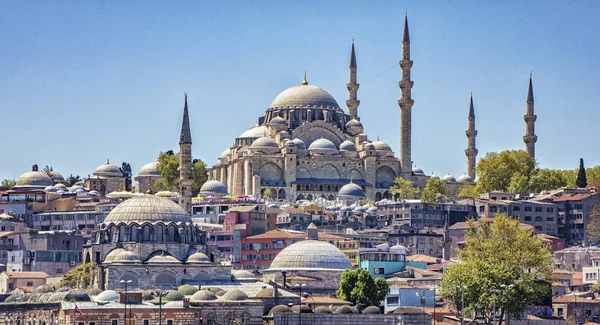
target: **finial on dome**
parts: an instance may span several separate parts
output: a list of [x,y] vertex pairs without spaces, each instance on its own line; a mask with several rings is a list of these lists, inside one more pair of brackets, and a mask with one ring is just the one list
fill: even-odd
[[304,78],[302,82],[302,85],[308,85],[307,78],[306,74],[307,76],[306,69],[304,72]]
[[107,163],[105,164],[109,164],[110,162],[109,163],[109,158],[107,158]]

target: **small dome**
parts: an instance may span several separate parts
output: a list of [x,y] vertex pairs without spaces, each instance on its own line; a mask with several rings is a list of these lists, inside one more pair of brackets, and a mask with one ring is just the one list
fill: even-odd
[[355,144],[348,140],[346,140],[340,144],[340,150],[343,151],[356,151],[356,147]]
[[390,146],[386,143],[382,141],[378,140],[374,141],[372,143],[375,147],[376,150],[385,151],[391,151],[391,150]]
[[301,309],[301,313],[312,313],[312,309],[308,306],[307,305],[303,305],[299,306],[300,305],[295,305],[291,308],[294,313],[299,313]]
[[294,106],[299,107],[312,107],[316,106],[319,107],[323,106],[324,107],[339,108],[339,106],[335,99],[326,91],[313,85],[303,84],[304,85],[294,86],[289,88],[280,93],[273,101],[270,106],[270,108]]
[[95,300],[99,302],[109,302],[118,301],[119,299],[119,295],[116,291],[112,290],[106,290],[101,293],[95,297]]
[[205,193],[209,194],[210,193],[226,195],[227,193],[227,189],[224,184],[216,180],[210,180],[206,182],[201,186],[200,193]]
[[268,315],[272,315],[275,313],[291,313],[292,311],[288,306],[282,305],[278,305],[274,307],[269,311]]
[[164,223],[175,222],[191,223],[192,221],[189,215],[178,205],[170,199],[152,195],[143,195],[139,196],[135,196],[122,202],[110,211],[103,224],[133,223],[134,222],[140,224],[144,222],[154,223],[159,221]]
[[296,143],[292,140],[287,140],[285,143],[286,146],[289,147],[296,147]]
[[354,118],[347,122],[346,125],[347,128],[352,127],[363,127],[362,123],[358,120]]
[[249,271],[247,270],[232,270],[232,275],[237,279],[256,279],[256,276]]
[[163,299],[168,302],[171,301],[181,301],[185,298],[183,294],[182,294],[176,290],[170,290],[165,296]]
[[220,158],[225,158],[229,157],[231,153],[231,149],[229,148],[228,148],[224,150],[220,156]]
[[355,312],[348,306],[340,306],[332,313],[337,314],[352,314]]
[[35,291],[37,293],[50,293],[55,292],[56,288],[51,284],[44,284],[46,285],[42,285],[36,288]]
[[44,188],[44,191],[49,192],[55,192],[58,190],[54,187],[52,186],[48,186]]
[[309,147],[308,150],[337,150],[335,144],[331,141],[327,139],[323,138],[322,138],[312,142]]
[[341,250],[328,242],[315,240],[304,240],[295,243],[283,249],[273,260],[268,270],[272,271],[295,270],[339,270],[352,269],[351,263]]
[[269,125],[287,125],[287,121],[281,117],[279,116],[278,116],[274,118],[269,122]]
[[158,163],[159,162],[155,161],[149,163],[145,165],[139,170],[138,175],[139,176],[161,176],[160,172],[158,169]]
[[53,188],[57,189],[61,189],[66,190],[67,188],[64,184],[60,183],[57,184],[53,186],[55,187]]
[[365,149],[368,150],[375,150],[375,146],[371,143],[367,143],[366,145],[365,143]]
[[193,295],[194,294],[200,290],[195,286],[188,284],[183,284],[176,289],[185,296]]
[[84,290],[77,289],[67,292],[63,299],[63,301],[79,302],[87,302],[92,301],[90,297]]
[[56,171],[53,170],[49,172],[49,176],[51,177],[54,182],[58,182],[65,181],[65,179],[62,174]]
[[425,175],[425,174],[422,169],[418,167],[414,167],[412,170],[413,174],[418,175]]
[[269,137],[262,137],[257,139],[252,143],[251,148],[278,148],[277,144],[274,140]]
[[117,248],[109,252],[105,258],[103,263],[137,263],[141,262],[135,253],[129,251],[122,248]]
[[[56,292],[47,298],[48,303],[49,302],[58,302],[63,301],[68,292]],[[13,296],[15,295],[11,295],[11,297]],[[8,300],[4,302],[8,302]]]
[[148,259],[146,263],[153,264],[171,264],[173,263],[178,264],[182,263],[178,259],[168,254],[163,251],[161,251],[161,253],[156,254]]
[[391,247],[390,248],[390,252],[393,253],[397,254],[410,255],[410,252],[405,246],[398,244]]
[[456,179],[451,175],[449,174],[443,177],[442,178],[443,181],[450,183],[455,183],[456,181]]
[[422,309],[415,307],[404,306],[400,306],[393,311],[393,314],[410,315],[418,315],[423,313]]
[[365,198],[366,196],[364,190],[358,185],[351,182],[351,183],[345,185],[341,187],[338,193],[338,196],[342,198]]
[[242,291],[238,289],[231,289],[233,290],[229,290],[226,294],[224,294],[222,298],[226,300],[236,301],[247,300],[248,298],[247,294]]
[[188,257],[186,261],[186,263],[191,264],[209,264],[211,263],[210,259],[207,255],[200,252],[196,252]]
[[373,206],[371,208],[370,206],[367,210],[368,213],[375,213],[377,212],[377,208]]
[[431,174],[430,177],[432,179],[440,179],[440,177],[435,174]]
[[[257,298],[273,298],[274,296],[274,290],[272,287],[268,287],[260,290],[256,295]],[[278,291],[278,297],[282,296],[281,292]]]
[[215,294],[217,297],[221,297],[228,292],[224,290],[220,290],[215,293]]
[[206,301],[211,301],[216,300],[218,299],[216,295],[212,292],[208,290],[201,290],[197,292],[191,297],[191,302]]
[[38,171],[38,166],[33,164],[32,170],[21,175],[17,181],[15,187],[37,187],[44,188],[48,186],[53,186],[54,182],[51,177],[47,174],[43,172]]
[[366,307],[362,312],[362,314],[381,314],[381,311],[379,307],[375,306],[368,306],[370,307]]
[[463,176],[459,176],[459,178],[457,180],[458,183],[472,183],[473,181],[473,179],[468,175],[461,175]]
[[292,140],[296,145],[297,148],[300,149],[305,149],[307,148],[305,142],[302,140],[298,138],[296,138]]
[[330,308],[323,306],[318,306],[320,307],[316,307],[314,313],[317,314],[330,314],[333,312],[330,309]]
[[120,169],[116,166],[107,162],[106,164],[103,164],[99,166],[94,170],[93,175],[97,176],[110,177],[123,177],[123,174]]
[[258,127],[251,128],[242,133],[238,138],[257,138],[264,137],[269,135],[269,131],[267,127],[265,126],[256,126]]

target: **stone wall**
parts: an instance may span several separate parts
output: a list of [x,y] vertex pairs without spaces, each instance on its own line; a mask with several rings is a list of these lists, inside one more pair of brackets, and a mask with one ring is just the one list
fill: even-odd
[[277,313],[273,315],[273,319],[266,322],[272,325],[297,325],[301,324],[322,325],[340,324],[349,325],[395,325],[399,324],[408,325],[416,325],[431,324],[431,315],[427,314],[415,314],[403,315],[389,314],[385,315],[381,314],[336,314],[284,313]]
[[171,289],[182,284],[189,283],[193,284],[212,281],[231,282],[231,266],[218,265],[206,264],[208,265],[196,264],[163,264],[165,265],[149,264],[125,265],[112,264],[104,267],[105,271],[105,290],[122,288],[119,280],[133,280],[129,288],[151,289],[158,288]]

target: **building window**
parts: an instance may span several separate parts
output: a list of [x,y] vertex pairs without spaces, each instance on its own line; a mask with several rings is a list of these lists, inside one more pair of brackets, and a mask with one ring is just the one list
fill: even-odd
[[111,323],[111,325],[118,325],[118,320],[112,320]]
[[174,321],[173,323],[173,320],[167,320],[167,325],[173,325]]
[[33,282],[27,282],[26,285],[27,286],[29,287],[33,287]]
[[386,300],[386,304],[389,305],[397,305],[399,302],[399,297],[397,296],[393,297],[387,297]]
[[532,208],[530,207],[526,207],[523,209],[527,212],[531,212],[532,210]]
[[553,208],[547,208],[547,212],[552,213],[553,212]]
[[526,221],[531,221],[531,216],[525,216],[524,219]]
[[536,207],[535,210],[535,212],[542,212],[542,208],[540,207]]
[[88,325],[96,325],[96,322],[89,322]]
[[385,273],[385,268],[374,268],[374,273],[377,275],[384,275]]
[[149,325],[149,320],[143,320],[143,325]]
[[519,206],[515,206],[511,208],[513,209],[511,210],[516,211],[520,211],[520,207]]
[[563,315],[563,308],[558,308],[557,315],[560,317],[564,316]]

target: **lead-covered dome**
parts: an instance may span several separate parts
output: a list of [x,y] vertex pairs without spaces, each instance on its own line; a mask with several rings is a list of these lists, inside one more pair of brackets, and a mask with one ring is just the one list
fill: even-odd
[[241,134],[238,138],[258,138],[262,137],[267,136],[269,135],[269,131],[267,127],[263,125],[263,126],[252,127]]
[[211,262],[209,257],[205,254],[200,252],[196,252],[188,257],[186,261],[186,263],[191,264],[210,264]]
[[457,182],[460,183],[471,183],[473,182],[473,178],[468,175],[465,174],[458,177]]
[[133,197],[124,201],[118,205],[109,213],[103,224],[136,223],[140,224],[146,222],[154,223],[159,222],[165,223],[178,222],[191,223],[192,221],[189,215],[178,205],[170,199],[152,195],[142,195]]
[[32,165],[32,171],[27,172],[21,175],[17,181],[15,187],[37,187],[44,188],[48,186],[53,186],[54,182],[51,177],[47,174],[43,172],[38,171],[38,165]]
[[337,195],[341,198],[365,198],[366,196],[364,190],[358,185],[354,183],[350,183],[341,187]]
[[257,139],[252,143],[251,148],[279,148],[278,144],[272,139],[269,137],[262,137]]
[[98,176],[111,177],[123,177],[123,174],[120,169],[116,166],[108,162],[105,164],[103,164],[99,166],[94,170],[93,174]]
[[103,263],[137,263],[141,262],[135,253],[129,251],[122,248],[117,248],[109,252],[105,258]]
[[348,140],[346,140],[340,144],[340,150],[343,151],[356,151],[356,145],[352,142]]
[[158,169],[158,163],[159,162],[155,161],[149,163],[145,165],[139,170],[138,175],[139,176],[161,176],[161,175]]
[[293,106],[300,107],[314,107],[312,106],[322,107],[320,106],[340,109],[337,101],[326,91],[316,86],[306,84],[290,87],[279,94],[273,101],[270,106],[270,108]]
[[308,148],[308,150],[337,150],[335,144],[331,141],[327,139],[323,138],[316,140],[312,142]]
[[49,172],[49,176],[51,177],[54,182],[60,182],[65,181],[65,179],[62,174],[56,171],[53,170]]
[[273,271],[296,270],[300,271],[305,270],[339,270],[352,269],[351,263],[341,250],[328,242],[315,240],[303,240],[287,247],[280,252],[271,263],[269,270]]
[[378,140],[374,141],[372,143],[375,147],[376,150],[385,151],[391,151],[391,150],[390,146],[386,143],[382,141]]
[[216,180],[209,180],[202,185],[200,191],[201,194],[218,194],[225,195],[227,194],[227,190],[226,186],[222,183]]

